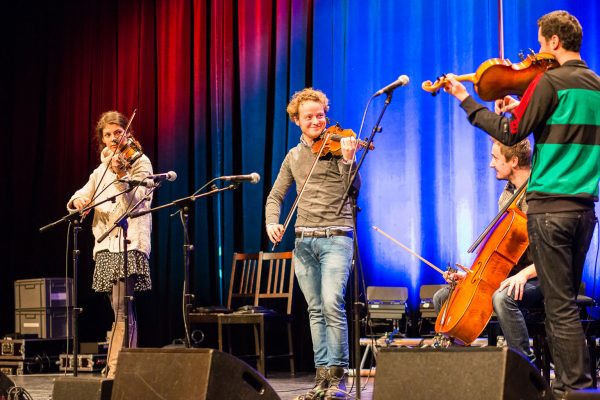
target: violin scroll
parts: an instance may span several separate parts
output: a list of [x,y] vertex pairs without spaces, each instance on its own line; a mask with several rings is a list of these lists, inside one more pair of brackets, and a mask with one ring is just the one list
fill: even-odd
[[[481,64],[474,73],[456,76],[457,81],[471,81],[474,85],[475,90],[481,99],[485,101],[491,101],[502,98],[507,95],[511,95],[522,96],[532,80],[539,74],[553,68],[558,67],[558,63],[552,54],[546,53],[531,53],[521,63],[513,64],[507,59],[493,58],[486,61]],[[445,75],[434,82],[426,81],[422,82],[422,89],[435,95],[448,81]]]

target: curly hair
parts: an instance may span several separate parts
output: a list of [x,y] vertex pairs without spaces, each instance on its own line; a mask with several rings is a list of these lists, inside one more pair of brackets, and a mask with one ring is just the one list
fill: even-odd
[[581,47],[582,39],[583,35],[582,31],[582,27],[577,18],[566,11],[558,10],[546,14],[538,19],[537,24],[541,31],[541,35],[548,40],[554,35],[558,36],[562,43],[562,47],[566,50],[570,51],[579,52]]
[[505,157],[505,161],[510,161],[513,157],[517,157],[518,161],[518,166],[521,167],[531,168],[531,145],[529,139],[525,137],[525,139],[512,146],[508,146],[503,144],[495,139],[493,139],[494,142],[499,144],[500,149],[500,153]]
[[122,128],[125,129],[129,121],[127,117],[117,111],[108,111],[101,114],[96,124],[95,133],[95,141],[98,146],[98,150],[100,153],[105,146],[102,140],[103,136],[103,130],[106,126],[110,124],[114,124],[118,125]]
[[292,97],[288,105],[286,110],[291,120],[294,121],[295,118],[298,118],[299,107],[303,102],[310,101],[314,101],[322,104],[325,112],[329,111],[329,101],[326,95],[321,91],[317,89],[310,88],[306,88],[302,90],[295,93]]

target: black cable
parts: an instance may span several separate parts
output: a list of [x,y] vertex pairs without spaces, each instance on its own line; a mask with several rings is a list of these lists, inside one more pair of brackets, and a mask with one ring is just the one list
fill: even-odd
[[7,400],[33,400],[33,398],[23,387],[17,386],[12,386],[14,387],[10,388],[7,394]]

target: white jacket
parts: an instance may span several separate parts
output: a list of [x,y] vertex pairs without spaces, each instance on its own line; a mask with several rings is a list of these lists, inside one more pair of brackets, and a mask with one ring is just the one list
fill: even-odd
[[[95,207],[92,228],[93,234],[96,239],[93,252],[94,258],[99,251],[107,250],[111,252],[123,252],[123,242],[122,227],[117,227],[99,244],[97,239],[112,227],[114,223],[127,209],[131,209],[137,202],[145,196],[150,189],[139,186],[130,191],[117,197],[114,203],[109,201]],[[96,191],[97,198],[94,203],[98,203],[127,189],[128,183],[116,182],[117,176],[107,167],[110,157],[102,157],[102,162],[91,174],[88,181],[81,189],[77,190],[67,203],[67,209],[71,212],[76,211],[73,205],[73,200],[82,196],[86,196],[91,199],[95,188],[99,185]],[[137,218],[129,218],[127,234],[129,241],[128,250],[138,250],[149,256],[151,248],[151,232],[152,224],[151,213]],[[128,173],[131,180],[142,180],[153,173],[151,161],[144,155],[134,162]],[[152,194],[148,200],[141,204],[136,210],[142,210],[150,208]]]

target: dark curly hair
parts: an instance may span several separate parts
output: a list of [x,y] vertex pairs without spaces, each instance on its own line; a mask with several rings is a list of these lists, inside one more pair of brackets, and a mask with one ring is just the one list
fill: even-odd
[[560,10],[548,13],[539,18],[537,22],[538,26],[541,30],[541,35],[548,40],[554,35],[555,35],[561,40],[563,49],[570,51],[579,52],[581,47],[582,39],[583,35],[582,31],[582,27],[577,18],[566,11]]

